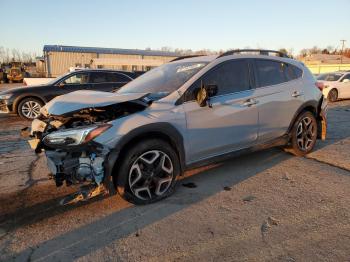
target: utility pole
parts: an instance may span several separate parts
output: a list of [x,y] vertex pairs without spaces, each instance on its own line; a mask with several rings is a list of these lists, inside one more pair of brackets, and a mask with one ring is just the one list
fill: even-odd
[[344,45],[346,41],[347,40],[339,40],[342,42],[341,55],[341,64],[343,64],[343,53]]

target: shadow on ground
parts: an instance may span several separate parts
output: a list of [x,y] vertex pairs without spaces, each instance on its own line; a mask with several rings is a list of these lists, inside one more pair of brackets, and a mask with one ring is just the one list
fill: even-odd
[[[126,207],[92,223],[81,227],[63,235],[42,243],[37,247],[30,247],[17,254],[11,255],[8,259],[15,256],[17,260],[27,259],[29,255],[36,261],[53,259],[59,257],[63,260],[81,257],[105,246],[114,241],[123,237],[134,233],[146,226],[154,223],[183,209],[187,208],[216,194],[223,191],[225,187],[233,188],[239,183],[268,169],[277,164],[292,157],[278,149],[271,149],[233,159],[211,169],[203,171],[199,173],[191,175],[178,182],[177,190],[175,194],[167,199],[151,205],[141,206],[132,206]],[[13,230],[20,226],[26,226],[48,218],[69,210],[77,206],[60,207],[57,205],[58,199],[52,199],[12,214],[6,215],[7,219],[11,218],[18,222],[10,228]],[[196,184],[197,188],[186,188],[180,185],[187,182],[192,182]],[[88,206],[92,202],[88,202],[82,205]]]

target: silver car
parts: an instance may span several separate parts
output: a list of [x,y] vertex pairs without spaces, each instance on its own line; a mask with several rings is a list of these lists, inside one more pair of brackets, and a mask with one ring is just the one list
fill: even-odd
[[125,199],[136,204],[146,204],[165,198],[174,191],[177,179],[185,170],[219,161],[238,154],[273,146],[283,146],[289,151],[298,156],[303,156],[312,150],[318,138],[326,139],[326,101],[315,83],[314,77],[302,63],[287,57],[279,52],[267,50],[233,50],[217,56],[204,56],[180,58],[154,69],[131,82],[115,93],[92,91],[78,91],[57,97],[48,103],[41,111],[42,115],[32,123],[30,144],[38,152],[45,152],[49,166],[57,186],[76,184],[86,185],[91,189],[78,193],[84,198],[94,196],[102,187],[111,194],[119,193]]

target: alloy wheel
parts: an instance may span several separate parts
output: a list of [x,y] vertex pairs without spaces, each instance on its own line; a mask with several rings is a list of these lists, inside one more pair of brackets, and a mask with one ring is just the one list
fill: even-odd
[[24,116],[30,119],[33,119],[39,116],[40,112],[41,106],[38,102],[34,101],[28,101],[24,103],[21,108],[21,111]]
[[173,164],[169,156],[165,153],[159,150],[152,150],[144,153],[135,160],[131,166],[129,173],[129,184],[131,192],[138,198],[142,200],[150,200],[155,198],[160,197],[166,194],[172,183],[174,176],[174,171]]
[[316,135],[316,128],[314,123],[310,117],[306,116],[307,117],[302,118],[299,123],[297,128],[297,132],[296,134],[298,147],[303,151],[308,151],[313,145],[314,140]]
[[330,91],[329,94],[329,99],[331,102],[335,102],[337,100],[338,96],[338,94],[336,90],[334,89]]

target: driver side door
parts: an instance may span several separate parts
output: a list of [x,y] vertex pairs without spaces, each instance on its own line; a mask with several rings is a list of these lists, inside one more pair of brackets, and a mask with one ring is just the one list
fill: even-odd
[[[192,163],[248,147],[253,144],[257,140],[258,128],[258,111],[254,103],[255,99],[251,88],[252,80],[250,72],[250,65],[248,59],[237,59],[223,62],[212,69],[194,83],[187,91],[185,95],[184,109],[186,117],[187,127],[187,139],[189,146],[187,157],[187,162]],[[218,89],[218,93],[209,99],[212,107],[200,107],[195,99],[196,90],[202,85],[216,85]]]

